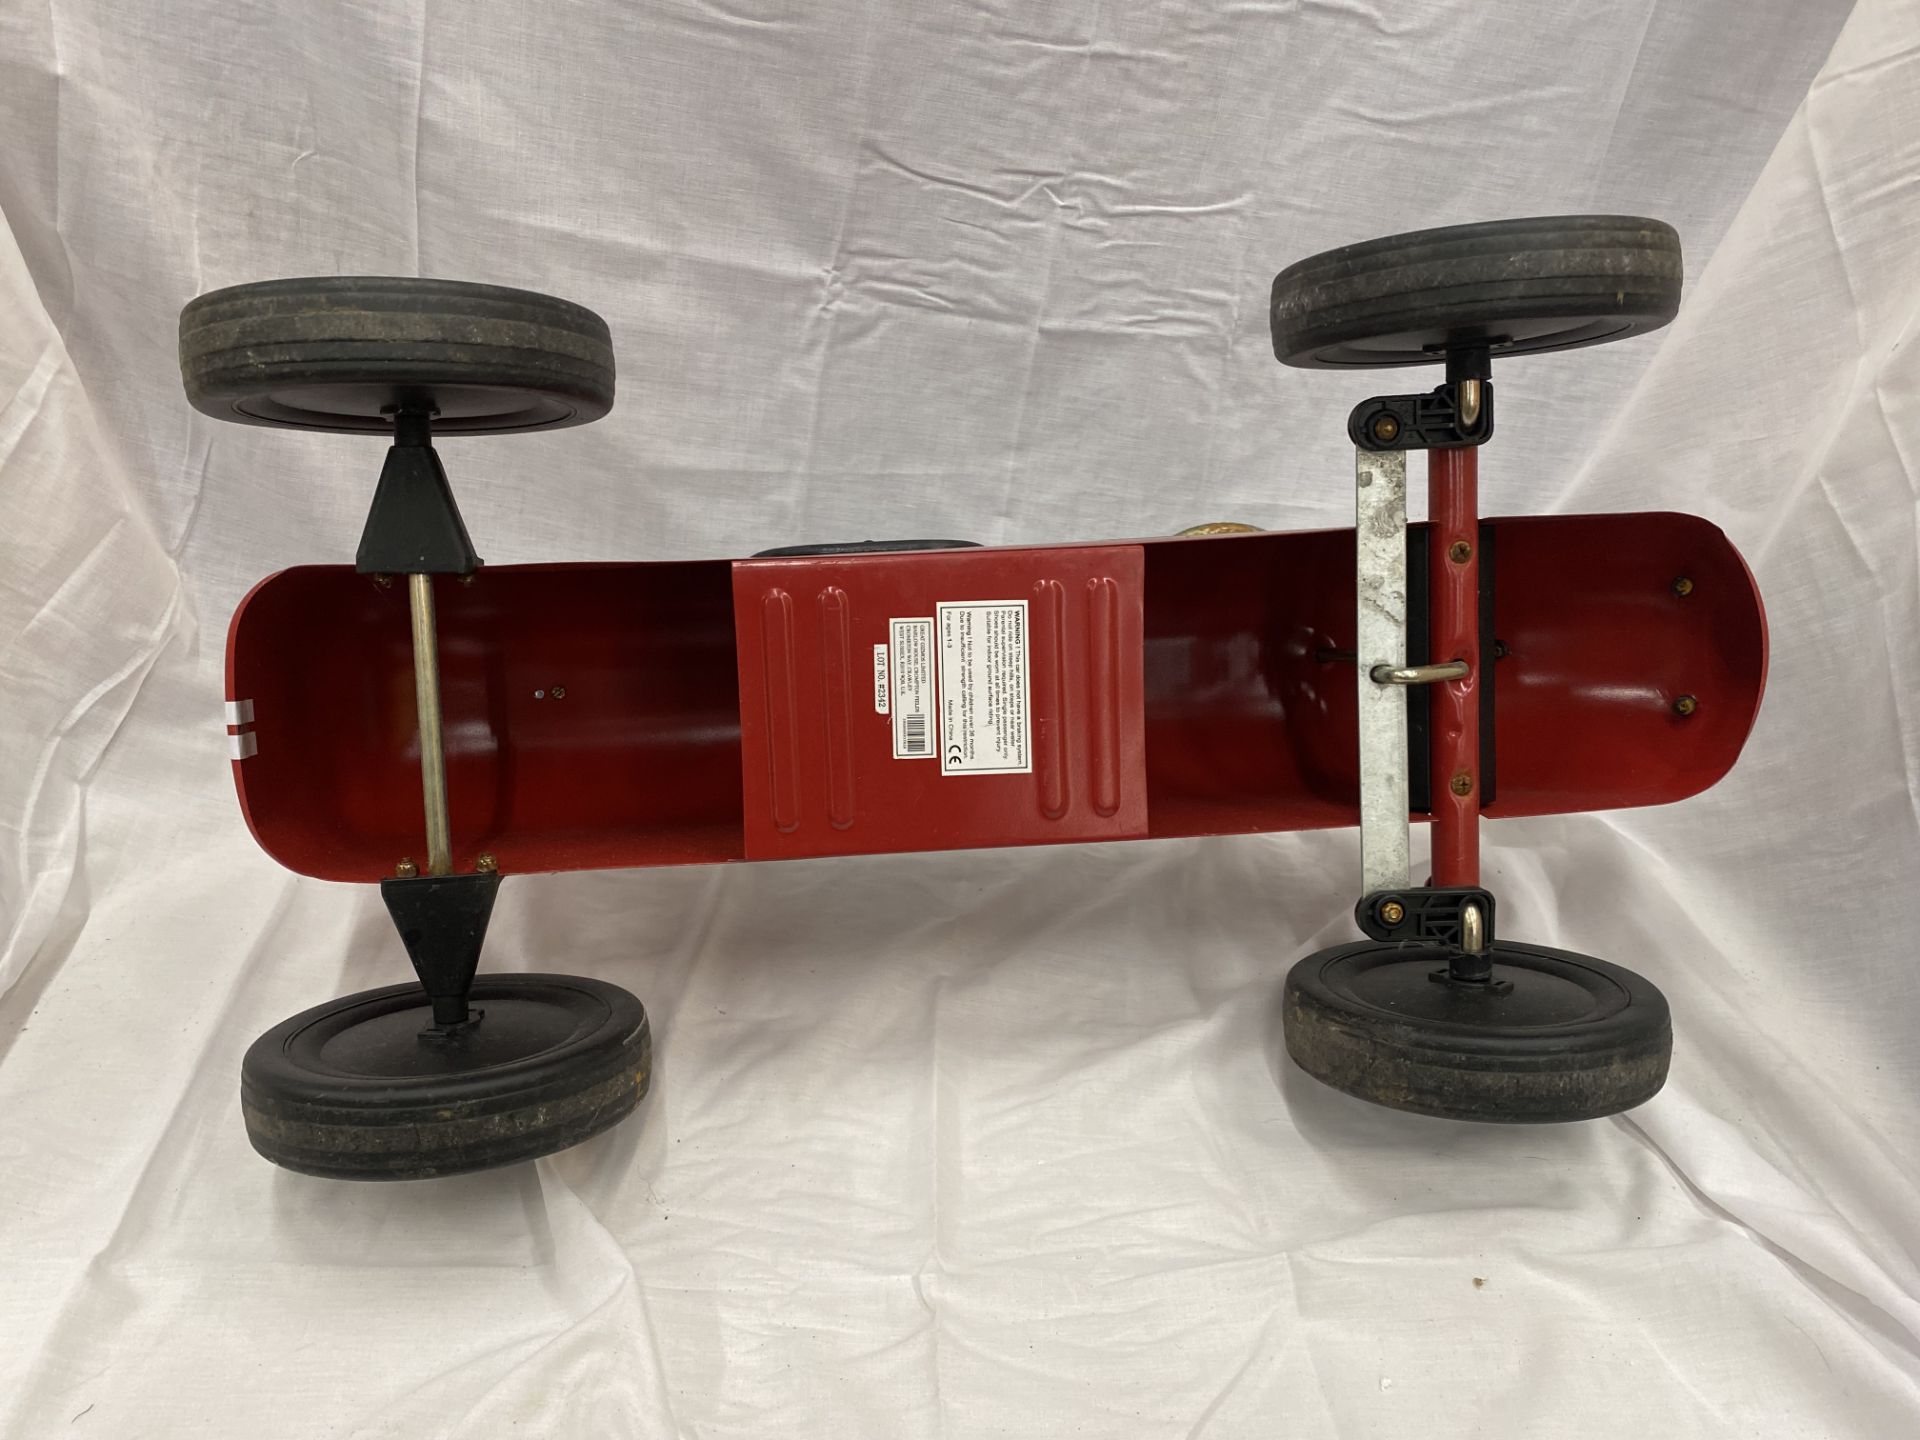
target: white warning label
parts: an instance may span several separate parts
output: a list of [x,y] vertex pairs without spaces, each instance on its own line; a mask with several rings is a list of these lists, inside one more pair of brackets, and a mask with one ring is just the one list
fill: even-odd
[[941,760],[943,774],[1006,774],[1031,772],[1029,687],[1026,600],[936,604],[939,651],[939,696],[941,708]]
[[[934,752],[935,683],[933,669],[933,643],[934,621],[930,618],[892,619],[889,623],[890,656],[883,658],[883,647],[876,647],[876,696],[884,683],[879,676],[884,665],[891,685],[892,753],[895,759],[933,758]],[[889,707],[883,703],[877,707],[884,713]]]

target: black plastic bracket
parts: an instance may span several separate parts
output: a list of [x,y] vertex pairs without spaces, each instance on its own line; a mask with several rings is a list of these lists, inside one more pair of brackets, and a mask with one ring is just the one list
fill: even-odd
[[[1494,433],[1494,410],[1488,351],[1480,349],[1452,351],[1445,356],[1448,378],[1431,392],[1373,397],[1358,404],[1349,415],[1348,437],[1358,449],[1375,452],[1483,445]],[[1462,402],[1464,382],[1476,382],[1477,400],[1470,417]]]
[[356,556],[356,569],[363,574],[470,574],[481,565],[456,504],[441,462],[431,443],[431,411],[404,410],[395,415],[395,437],[385,461]]
[[1458,948],[1462,940],[1462,911],[1469,902],[1479,907],[1483,921],[1484,943],[1490,947],[1495,937],[1495,901],[1490,892],[1480,888],[1411,887],[1401,890],[1372,892],[1355,904],[1355,919],[1362,932],[1375,941],[1418,943]]
[[[1511,982],[1492,977],[1492,952],[1495,936],[1495,901],[1491,893],[1479,887],[1425,887],[1368,893],[1355,906],[1355,919],[1361,930],[1372,940],[1435,947],[1446,951],[1447,964],[1432,971],[1428,978],[1436,983],[1467,986],[1478,992],[1503,995],[1512,989]],[[1463,911],[1470,904],[1478,907],[1482,920],[1481,948],[1470,952],[1464,949]]]
[[484,1013],[471,1013],[467,1004],[501,877],[497,872],[383,879],[380,891],[422,985],[432,1002],[434,1024],[421,1034],[426,1038],[449,1038],[478,1024]]
[[1358,404],[1349,416],[1348,429],[1351,442],[1360,449],[1370,451],[1409,450],[1481,445],[1492,436],[1493,421],[1491,386],[1483,386],[1478,422],[1470,428],[1462,422],[1453,387],[1444,384],[1429,393],[1373,397]]

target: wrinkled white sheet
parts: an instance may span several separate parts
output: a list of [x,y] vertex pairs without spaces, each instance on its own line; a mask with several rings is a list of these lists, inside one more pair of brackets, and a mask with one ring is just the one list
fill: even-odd
[[[1920,1432],[1915,973],[1920,751],[1920,2],[1822,0],[1078,5],[981,3],[335,4],[13,0],[0,8],[0,1432],[10,1436],[1910,1436]],[[1011,542],[1157,533],[1215,517],[1293,529],[1350,515],[1343,418],[1363,382],[1276,367],[1263,311],[1272,272],[1323,246],[1430,224],[1573,209],[1645,212],[1676,222],[1688,246],[1689,299],[1663,336],[1503,370],[1500,437],[1483,462],[1487,510],[1687,508],[1724,525],[1754,564],[1773,616],[1773,684],[1747,756],[1717,790],[1671,810],[1495,825],[1486,834],[1507,930],[1628,962],[1664,986],[1678,1016],[1673,1081],[1632,1117],[1554,1130],[1462,1127],[1375,1110],[1313,1085],[1278,1056],[1275,997],[1294,957],[1345,932],[1358,852],[1352,833],[521,879],[502,892],[490,963],[608,975],[647,1000],[658,1037],[657,1089],[635,1122],[556,1160],[451,1182],[360,1188],[278,1173],[245,1146],[235,1076],[249,1039],[295,1008],[406,973],[375,895],[286,875],[251,846],[231,796],[218,713],[223,626],[247,585],[283,565],[352,555],[378,444],[217,426],[188,411],[173,366],[176,309],[201,289],[284,273],[427,273],[533,286],[594,306],[615,329],[622,399],[606,422],[564,435],[443,446],[473,533],[492,562],[733,554],[784,541],[932,533]]]

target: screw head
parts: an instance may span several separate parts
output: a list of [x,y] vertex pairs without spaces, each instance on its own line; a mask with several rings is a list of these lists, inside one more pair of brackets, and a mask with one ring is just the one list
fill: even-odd
[[1467,772],[1463,771],[1455,774],[1450,781],[1450,790],[1455,796],[1465,797],[1472,793],[1474,786],[1473,777]]
[[393,583],[393,575],[384,573],[376,573],[372,578],[374,583],[378,588],[385,589],[391,588]]
[[473,584],[477,572],[471,571],[458,576],[458,583],[464,586],[469,586]]
[[1449,548],[1448,557],[1454,564],[1465,564],[1472,558],[1473,550],[1471,545],[1465,541],[1456,541]]
[[476,870],[481,873],[494,873],[497,869],[497,859],[492,853],[484,852],[476,858]]
[[1689,577],[1681,576],[1672,581],[1671,591],[1677,597],[1684,598],[1690,595],[1694,589],[1694,583]]
[[1370,431],[1375,441],[1383,444],[1390,443],[1399,437],[1401,428],[1399,420],[1390,413],[1380,413],[1370,423]]
[[564,686],[555,685],[549,688],[548,694],[552,698],[556,700],[564,699],[567,693]]
[[1379,906],[1378,914],[1381,921],[1388,926],[1397,926],[1405,919],[1406,913],[1405,906],[1397,900],[1387,900]]
[[395,866],[395,878],[407,879],[416,878],[418,874],[417,864],[410,858],[403,858]]
[[1682,694],[1675,699],[1672,706],[1674,713],[1684,717],[1690,716],[1696,713],[1699,707],[1699,703],[1696,697],[1690,694]]

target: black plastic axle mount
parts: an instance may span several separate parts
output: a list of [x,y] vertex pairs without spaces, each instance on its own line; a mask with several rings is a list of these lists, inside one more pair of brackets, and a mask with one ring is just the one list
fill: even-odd
[[[1482,887],[1420,887],[1368,893],[1355,904],[1355,922],[1372,941],[1438,948],[1446,952],[1448,964],[1430,976],[1437,982],[1506,988],[1507,982],[1491,979],[1491,960],[1495,938],[1495,901],[1493,895]],[[1466,911],[1470,905],[1479,911],[1478,937],[1468,935]]]
[[469,1012],[468,1000],[501,878],[497,872],[383,879],[380,891],[423,988],[431,1000],[434,1024],[422,1034],[428,1038],[454,1035],[478,1023],[482,1015]]
[[1355,905],[1355,920],[1361,930],[1372,940],[1429,944],[1457,948],[1463,943],[1463,911],[1468,904],[1479,906],[1484,942],[1490,945],[1495,936],[1495,899],[1489,891],[1476,887],[1438,887],[1427,886],[1369,893]]
[[1373,397],[1356,406],[1348,418],[1349,438],[1358,449],[1369,451],[1391,451],[1483,445],[1493,435],[1494,419],[1489,352],[1483,348],[1451,350],[1446,355],[1446,380],[1431,392]]
[[403,407],[394,413],[394,437],[381,473],[356,556],[356,569],[363,574],[470,574],[481,565],[453,497],[443,466],[431,442],[432,407]]

